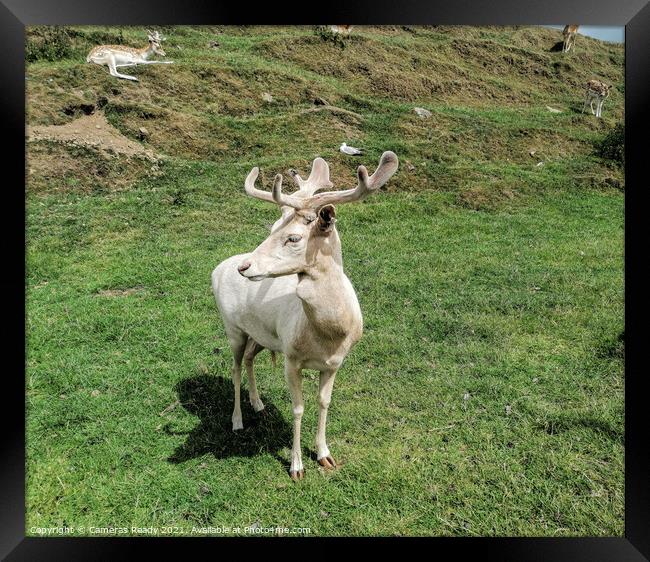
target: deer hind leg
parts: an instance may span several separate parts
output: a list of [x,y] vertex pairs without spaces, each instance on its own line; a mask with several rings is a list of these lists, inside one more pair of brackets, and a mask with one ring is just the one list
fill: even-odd
[[326,427],[328,410],[331,400],[332,391],[336,373],[334,369],[333,371],[321,371],[320,375],[319,390],[319,415],[316,439],[317,459],[320,465],[328,469],[336,467],[336,463],[332,457],[326,442]]
[[264,409],[264,405],[259,396],[256,385],[256,381],[254,373],[254,359],[256,355],[262,351],[265,348],[249,337],[245,347],[244,356],[244,363],[247,373],[249,384],[249,397],[251,405],[256,412],[262,412]]
[[302,388],[302,371],[298,364],[286,357],[285,364],[285,375],[290,392],[292,401],[292,408],[294,421],[293,434],[293,440],[291,456],[290,475],[292,480],[296,481],[304,477],[304,469],[302,461],[301,446],[301,422],[304,410],[304,406]]
[[116,77],[133,81],[140,81],[136,77],[124,74],[122,74],[117,71],[117,67],[115,59],[112,55],[108,62],[108,66],[110,74]]
[[234,407],[232,417],[232,427],[234,431],[243,429],[243,424],[241,408],[241,399],[240,395],[241,385],[241,365],[247,341],[247,336],[242,332],[232,334],[228,334],[228,336],[233,354],[233,367],[232,374],[234,389]]

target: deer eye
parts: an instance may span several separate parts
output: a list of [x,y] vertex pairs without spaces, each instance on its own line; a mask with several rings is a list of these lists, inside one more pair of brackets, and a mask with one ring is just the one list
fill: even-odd
[[287,242],[295,243],[299,242],[302,238],[302,236],[298,235],[291,235],[287,238]]

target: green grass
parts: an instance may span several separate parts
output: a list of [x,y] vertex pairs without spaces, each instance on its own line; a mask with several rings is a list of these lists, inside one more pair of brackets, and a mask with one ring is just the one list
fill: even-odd
[[[102,69],[78,63],[90,45],[89,28],[77,28],[65,58],[28,65],[28,119],[33,124],[63,123],[73,118],[62,111],[82,87],[86,102],[107,96],[106,113],[113,124],[131,138],[143,123],[152,131],[149,146],[166,156],[155,174],[139,161],[102,160],[91,150],[35,142],[28,147],[34,168],[28,187],[27,528],[63,525],[90,527],[216,527],[306,527],[315,535],[623,535],[623,360],[623,174],[617,165],[596,155],[593,148],[623,116],[622,95],[613,97],[602,121],[579,113],[581,90],[547,75],[479,70],[512,42],[545,72],[557,62],[573,66],[581,77],[590,67],[622,80],[622,48],[581,37],[572,59],[547,51],[557,38],[548,29],[364,29],[343,48],[327,44],[320,62],[304,56],[319,47],[310,28],[256,28],[224,30],[217,51],[204,48],[215,29],[165,29],[175,67],[129,70],[142,80],[137,86],[109,80]],[[265,186],[276,172],[295,166],[304,173],[314,155],[328,159],[336,187],[353,186],[355,166],[361,162],[373,169],[382,150],[396,150],[402,165],[385,190],[361,204],[342,206],[337,213],[346,270],[356,290],[364,313],[365,333],[337,375],[328,427],[329,446],[342,468],[325,474],[312,458],[317,415],[317,373],[306,370],[303,439],[306,479],[296,485],[287,477],[292,415],[281,362],[273,373],[267,351],[257,358],[258,386],[269,416],[259,418],[244,399],[244,431],[235,435],[229,427],[232,408],[231,355],[210,289],[210,271],[226,257],[252,249],[263,240],[279,212],[270,205],[245,197],[242,180],[253,165],[260,165]],[[424,99],[406,100],[402,90],[373,91],[364,78],[347,75],[360,63],[356,49],[393,60],[417,46],[422,59],[441,71],[456,63],[459,95],[439,89]],[[324,113],[301,114],[314,94],[362,116],[361,120]],[[336,151],[341,141],[362,143],[369,154],[361,161],[346,159]],[[124,27],[123,37],[137,45],[141,30]],[[435,114],[423,121],[411,112],[419,104]],[[460,59],[450,56],[452,45],[474,51]],[[494,97],[469,88],[475,77]],[[277,101],[267,107],[259,95],[269,90]],[[546,112],[545,104],[564,107],[562,115]],[[521,98],[508,102],[503,84]]]

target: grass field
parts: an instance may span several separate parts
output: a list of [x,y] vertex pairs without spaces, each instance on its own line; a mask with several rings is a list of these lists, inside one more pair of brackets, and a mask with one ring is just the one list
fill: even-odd
[[[74,28],[59,32],[37,27],[28,33],[27,121],[31,126],[69,124],[92,106],[124,135],[158,154],[159,162],[102,153],[97,147],[45,139],[28,143],[27,236],[27,532],[36,527],[115,528],[150,527],[189,534],[193,527],[307,528],[312,535],[624,535],[624,469],[623,168],[598,154],[598,145],[623,118],[623,47],[580,36],[570,56],[552,50],[562,33],[540,28],[361,28],[341,44],[308,28],[163,28],[170,65],[125,70],[141,82],[117,81],[105,69],[83,63],[92,44],[123,42],[137,46],[145,36],[142,28]],[[232,433],[231,355],[210,289],[210,272],[222,259],[258,246],[279,214],[273,206],[244,196],[243,181],[251,166],[261,166],[263,183],[292,166],[305,174],[315,155],[328,159],[336,188],[353,187],[356,164],[373,169],[384,149],[399,155],[401,168],[382,191],[361,204],[341,206],[337,215],[346,271],[356,290],[364,314],[365,332],[336,377],[328,427],[329,446],[342,468],[325,473],[312,457],[317,415],[317,372],[306,371],[303,431],[306,479],[295,485],[287,476],[292,414],[281,362],[273,373],[268,351],[257,358],[258,386],[269,415],[259,418],[243,400],[244,432]],[[600,120],[581,112],[584,81],[595,76],[615,86]],[[367,148],[362,160],[348,159],[336,151],[342,141]],[[430,109],[433,117],[423,120],[412,112],[418,106]],[[314,105],[314,97],[323,97],[331,106]],[[143,125],[150,132],[144,141],[137,134]]]

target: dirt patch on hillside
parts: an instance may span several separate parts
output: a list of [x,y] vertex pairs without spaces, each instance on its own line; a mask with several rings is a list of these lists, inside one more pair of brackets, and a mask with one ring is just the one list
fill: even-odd
[[97,111],[88,115],[83,116],[65,125],[59,125],[27,127],[27,136],[29,141],[49,140],[75,146],[96,148],[106,156],[115,155],[123,155],[129,157],[143,158],[154,162],[158,160],[155,154],[140,144],[127,138],[108,122],[103,112]]
[[27,188],[30,193],[72,191],[86,193],[97,193],[130,189],[145,177],[152,176],[156,177],[161,174],[160,165],[143,158],[131,158],[100,156],[101,152],[94,148],[47,140],[42,140],[35,142],[29,142],[27,149]]

